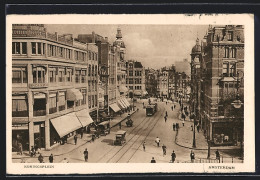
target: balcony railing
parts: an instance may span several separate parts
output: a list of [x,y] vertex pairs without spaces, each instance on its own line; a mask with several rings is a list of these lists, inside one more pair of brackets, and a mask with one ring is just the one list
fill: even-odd
[[48,83],[30,83],[29,86],[29,88],[47,88],[48,87]]
[[33,111],[33,116],[45,116],[46,114],[46,110],[36,110],[38,111]]

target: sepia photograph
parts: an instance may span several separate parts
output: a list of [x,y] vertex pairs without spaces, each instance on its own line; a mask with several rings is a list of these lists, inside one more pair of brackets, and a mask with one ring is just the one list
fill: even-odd
[[[55,15],[52,21],[44,15],[38,16],[11,16],[7,21],[7,134],[7,166],[11,173],[26,173],[27,171],[41,173],[61,173],[56,169],[63,169],[62,173],[90,173],[169,172],[252,172],[254,168],[254,67],[253,16],[248,14],[240,15],[221,15],[203,16],[195,15],[123,15],[123,19],[118,15],[81,15],[83,20],[78,20],[77,16]],[[70,166],[82,167],[88,171],[79,170]]]

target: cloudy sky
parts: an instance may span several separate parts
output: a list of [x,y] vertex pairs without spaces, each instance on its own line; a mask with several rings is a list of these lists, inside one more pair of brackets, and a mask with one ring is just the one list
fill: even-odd
[[109,42],[114,42],[116,38],[117,27],[120,27],[122,32],[123,37],[126,47],[126,59],[133,59],[142,62],[145,67],[158,68],[170,65],[177,61],[181,61],[186,58],[190,61],[190,55],[192,47],[195,45],[197,36],[201,40],[206,33],[208,26],[206,25],[120,25],[77,25],[79,24],[74,25],[70,24],[71,25],[46,25],[47,31],[52,33],[57,32],[59,34],[72,33],[76,38],[78,34],[89,34],[93,31],[98,34],[104,37],[108,37]]

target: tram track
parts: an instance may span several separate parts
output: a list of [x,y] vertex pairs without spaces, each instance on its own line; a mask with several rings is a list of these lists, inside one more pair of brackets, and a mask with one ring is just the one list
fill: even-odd
[[[108,163],[113,160],[115,163],[118,163],[124,156],[128,151],[130,149],[133,147],[142,135],[147,133],[146,130],[148,129],[148,134],[144,137],[146,138],[150,133],[153,129],[158,121],[161,117],[163,115],[164,111],[163,111],[159,114],[158,112],[154,117],[148,118],[149,120],[150,121],[146,121],[144,124],[130,139],[128,139],[127,143],[123,146],[117,151],[115,153],[110,159],[106,161]],[[119,155],[120,156],[114,161],[115,157]],[[151,124],[153,124],[152,128],[150,130],[149,127],[151,127]],[[130,157],[130,159],[128,161],[133,157],[133,153]],[[146,118],[142,121],[144,122],[145,119],[147,120],[147,118]],[[161,108],[157,108],[160,110],[161,110]],[[118,154],[121,153],[123,154],[121,155]],[[133,140],[133,142],[130,141]],[[137,146],[140,147],[140,146],[141,145]],[[135,150],[134,154],[136,152]],[[151,121],[152,118],[152,123]],[[146,126],[147,124],[147,127],[145,127]],[[145,128],[144,130],[144,126]]]
[[[129,134],[135,134],[137,129],[138,128],[142,127],[141,124],[145,122],[145,120],[149,119],[149,117],[145,116],[147,117],[143,118],[143,120],[137,125],[132,129],[130,131],[128,130],[126,131],[128,135]],[[117,146],[115,146],[108,151],[101,157],[96,161],[99,162],[104,159],[105,156],[106,158],[107,154],[108,154],[115,149],[119,147]],[[128,142],[127,142],[122,146],[124,147]]]

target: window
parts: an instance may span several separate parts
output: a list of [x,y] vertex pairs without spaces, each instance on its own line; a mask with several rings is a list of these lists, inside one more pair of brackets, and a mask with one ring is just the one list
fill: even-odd
[[58,73],[58,78],[59,82],[65,82],[65,70],[64,69],[60,69]]
[[236,50],[237,49],[233,48],[231,50],[231,56],[232,58],[236,58]]
[[88,52],[89,60],[91,60],[91,52],[90,51]]
[[228,58],[229,58],[229,48],[227,47],[225,47],[225,56],[223,57]]
[[27,43],[26,42],[22,42],[22,54],[27,54]]
[[41,54],[41,43],[37,43],[38,48],[36,49],[38,49],[37,54]]
[[12,75],[12,83],[27,83],[27,72],[26,68],[13,68]]
[[57,112],[57,98],[56,93],[50,93],[49,96],[49,114],[51,114]]
[[56,68],[50,68],[49,73],[49,79],[50,83],[55,83],[56,81]]
[[67,69],[67,82],[72,82],[72,69]]
[[92,75],[91,74],[91,65],[89,65],[88,72],[88,76]]
[[229,70],[229,75],[230,77],[234,77],[235,75],[235,65],[236,64],[233,63],[229,64],[230,69]]
[[42,54],[45,54],[45,43],[43,43],[43,47]]
[[92,95],[92,108],[93,108],[95,104],[94,99],[94,95]]
[[35,67],[37,68],[33,68],[33,83],[45,83],[45,69],[42,67]]
[[91,96],[88,96],[88,107],[91,108]]
[[94,65],[92,65],[92,76],[94,76]]
[[97,95],[95,95],[95,106],[97,106]]
[[91,91],[94,91],[95,85],[94,86],[94,81],[92,81],[92,85],[91,88],[92,86]]
[[36,43],[34,42],[31,43],[32,50],[32,54],[36,54]]
[[232,41],[233,39],[233,32],[232,31],[228,31],[227,37],[228,35],[228,41]]
[[129,76],[133,76],[133,71],[129,71]]
[[65,102],[66,104],[65,96],[65,92],[59,92],[59,96],[58,101],[59,111],[65,110]]
[[86,83],[86,78],[87,80],[86,75],[86,70],[82,70],[81,74],[82,76],[81,77],[81,81],[82,83]]
[[20,96],[15,98],[20,98],[18,99],[13,99],[12,102],[12,117],[28,117],[28,106],[27,99],[25,99],[25,96]]
[[81,74],[80,70],[76,70],[75,75],[75,81],[76,83],[80,83],[80,72]]
[[20,42],[13,42],[12,45],[12,54],[20,54]]
[[87,91],[86,89],[82,89],[81,92],[83,96],[82,105],[85,105],[87,102],[86,98],[87,96],[86,97]]
[[97,65],[95,65],[95,76],[97,76]]

